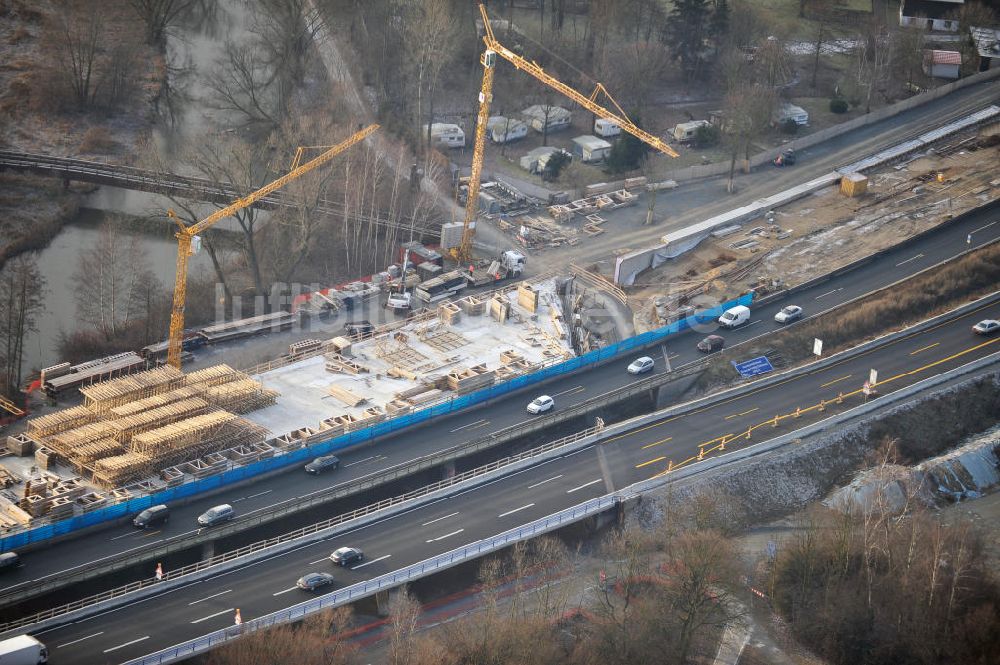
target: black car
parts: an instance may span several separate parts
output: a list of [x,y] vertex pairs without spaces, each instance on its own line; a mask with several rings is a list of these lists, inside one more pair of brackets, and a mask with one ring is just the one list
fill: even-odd
[[331,455],[319,456],[304,466],[304,470],[308,473],[316,475],[339,467],[340,461],[338,457]]
[[20,560],[18,554],[12,551],[0,554],[0,571],[7,571],[17,567],[20,565]]
[[352,547],[341,547],[333,552],[330,557],[331,561],[337,564],[345,567],[356,561],[362,561],[364,556],[361,549]]
[[160,504],[146,509],[140,512],[133,520],[133,525],[138,528],[149,529],[166,523],[169,519],[169,510],[166,505]]
[[705,353],[710,353],[723,349],[725,341],[723,337],[718,335],[709,335],[697,344],[697,349]]
[[361,320],[360,321],[345,323],[345,331],[348,336],[355,340],[360,340],[374,331],[375,327],[369,320]]
[[296,584],[297,587],[304,590],[313,591],[333,584],[335,580],[333,575],[327,573],[313,572],[307,574],[299,579]]

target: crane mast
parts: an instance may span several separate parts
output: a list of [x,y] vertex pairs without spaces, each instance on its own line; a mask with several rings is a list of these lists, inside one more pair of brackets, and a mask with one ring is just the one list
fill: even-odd
[[371,135],[379,128],[379,124],[372,124],[332,147],[320,155],[304,164],[298,165],[302,154],[302,149],[298,150],[290,172],[242,198],[213,213],[204,219],[190,226],[184,226],[171,209],[167,214],[178,224],[179,230],[175,235],[178,241],[178,253],[176,263],[176,274],[168,341],[167,364],[180,369],[183,344],[184,312],[186,300],[187,267],[194,240],[199,234],[223,219],[243,209],[248,207],[301,176],[327,163],[342,152]]
[[[509,62],[517,69],[525,72],[600,117],[614,121],[621,129],[668,156],[677,158],[678,154],[659,138],[635,125],[602,84],[598,82],[590,96],[586,96],[550,75],[537,63],[524,59],[501,44],[495,37],[484,5],[480,3],[479,7],[483,23],[485,50],[480,59],[484,70],[480,94],[473,156],[461,245],[457,250],[457,255],[461,261],[469,260],[471,254],[473,237],[475,232],[473,224],[478,210],[478,195],[484,156],[486,126],[491,101],[496,56],[500,56]],[[602,94],[611,102],[617,112],[612,111],[596,102]]]

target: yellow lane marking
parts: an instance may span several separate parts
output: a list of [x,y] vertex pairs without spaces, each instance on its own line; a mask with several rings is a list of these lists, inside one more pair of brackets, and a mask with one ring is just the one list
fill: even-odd
[[635,468],[641,468],[664,460],[666,459],[665,455],[652,460],[638,464]]
[[726,420],[747,415],[759,409],[759,407],[755,407],[748,410],[737,414],[733,414],[725,417]]
[[833,380],[823,384],[819,387],[824,388],[844,380],[851,378],[853,375],[849,374]]
[[163,529],[155,531],[145,533],[140,537],[144,538],[147,538],[161,533]]
[[[884,385],[901,378],[914,375],[983,348],[1000,342],[1000,338],[995,338],[917,368],[880,381],[877,385]],[[732,442],[736,438],[742,438],[745,433],[740,433],[739,437],[733,434],[724,435],[698,445],[704,455],[721,449],[724,444]],[[666,476],[670,472],[699,459],[696,455],[675,464],[671,462],[667,469],[656,473],[651,478]],[[776,419],[780,421],[794,416],[790,414],[780,415],[749,427],[746,434],[750,433],[754,430],[765,426],[770,427]],[[820,408],[820,404],[816,404],[809,407],[797,410],[801,415]],[[661,457],[635,466],[639,468],[662,461],[666,457]],[[846,398],[862,393],[861,388],[847,393],[840,396]],[[830,399],[820,402],[831,404],[837,400]],[[757,409],[751,409],[748,413]]]
[[930,349],[939,345],[939,341],[934,343],[916,350],[908,354],[912,356],[923,351]]
[[674,437],[667,437],[659,441],[642,446],[642,449],[647,449],[661,444],[670,441]]

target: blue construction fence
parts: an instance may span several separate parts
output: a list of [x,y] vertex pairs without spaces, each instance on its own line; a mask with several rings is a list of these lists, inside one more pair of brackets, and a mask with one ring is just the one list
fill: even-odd
[[219,474],[165,489],[156,493],[100,508],[91,512],[3,537],[0,541],[0,552],[12,550],[67,534],[74,531],[133,515],[153,505],[176,501],[293,465],[306,463],[314,457],[358,445],[443,415],[460,411],[542,381],[611,359],[617,356],[656,344],[670,336],[699,325],[712,323],[728,308],[738,305],[750,306],[753,296],[752,292],[713,308],[701,311],[679,321],[542,369],[466,395],[454,397],[447,401],[352,432],[271,458],[263,459],[245,466],[235,467]]

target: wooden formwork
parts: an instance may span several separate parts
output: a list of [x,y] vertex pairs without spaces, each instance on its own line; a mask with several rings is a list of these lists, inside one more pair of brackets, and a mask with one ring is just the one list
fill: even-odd
[[377,356],[391,366],[397,366],[412,370],[430,360],[429,358],[407,344],[405,338],[401,339],[384,337],[377,339],[375,343],[375,352]]
[[237,415],[224,411],[213,411],[133,436],[129,444],[130,452],[143,454],[155,458],[176,450],[197,446],[212,436],[224,425],[237,419]]
[[73,457],[70,461],[76,471],[82,475],[88,467],[92,466],[95,461],[102,458],[119,455],[126,451],[124,444],[114,439],[108,438],[92,442],[79,447],[75,449]]
[[465,394],[486,387],[493,385],[495,378],[495,372],[487,370],[485,363],[467,368],[460,368],[450,371],[446,377],[448,388],[458,394]]
[[210,404],[201,398],[190,398],[147,411],[122,418],[107,421],[108,426],[115,430],[114,438],[123,444],[128,442],[132,436],[175,422],[202,414],[210,408]]
[[353,375],[370,372],[369,368],[341,355],[340,353],[333,352],[324,354],[325,366],[326,371],[333,373],[341,373]]
[[72,458],[73,450],[85,444],[107,438],[113,438],[116,430],[107,421],[100,421],[81,426],[75,429],[67,430],[44,440],[45,446],[65,458]]
[[224,364],[219,364],[189,373],[185,376],[184,386],[214,386],[242,379],[247,378],[245,374],[234,369],[228,365]]
[[422,341],[443,354],[469,344],[469,340],[460,334],[454,331],[441,328],[434,328],[421,331],[419,337]]
[[533,313],[537,311],[538,306],[539,292],[531,285],[522,283],[518,285],[517,294],[517,301],[518,305],[524,308],[529,312]]
[[157,368],[79,388],[84,397],[84,405],[95,413],[102,414],[117,406],[133,401],[172,390],[184,384],[185,376],[181,371],[171,366],[167,365]]
[[494,297],[489,300],[489,310],[490,316],[503,325],[510,315],[510,303],[506,298]]
[[148,455],[135,452],[127,452],[120,455],[103,458],[95,462],[93,466],[93,479],[95,483],[104,488],[109,489],[117,488],[127,483],[140,479],[153,473],[153,463]]
[[355,407],[367,401],[366,397],[360,396],[355,394],[349,390],[333,384],[328,387],[328,391],[331,396],[348,406]]
[[484,313],[486,306],[487,298],[473,294],[469,294],[458,301],[459,306],[467,316],[478,316]]
[[439,321],[448,325],[454,325],[458,323],[461,317],[462,310],[459,306],[451,302],[442,302],[437,309],[437,316]]
[[146,411],[162,407],[172,403],[195,397],[201,397],[201,391],[198,386],[185,386],[166,392],[131,402],[112,408],[104,415],[108,418],[122,418]]
[[50,436],[66,430],[76,428],[94,421],[97,416],[84,406],[76,406],[49,414],[30,419],[27,424],[27,434],[33,438],[37,439],[41,437]]
[[386,414],[379,406],[367,407],[362,416],[344,424],[344,432],[350,432],[367,427],[382,421],[386,418]]
[[263,408],[274,404],[279,393],[275,390],[265,389],[261,382],[248,378],[206,388],[203,393],[204,399],[215,406],[236,413],[245,413]]

